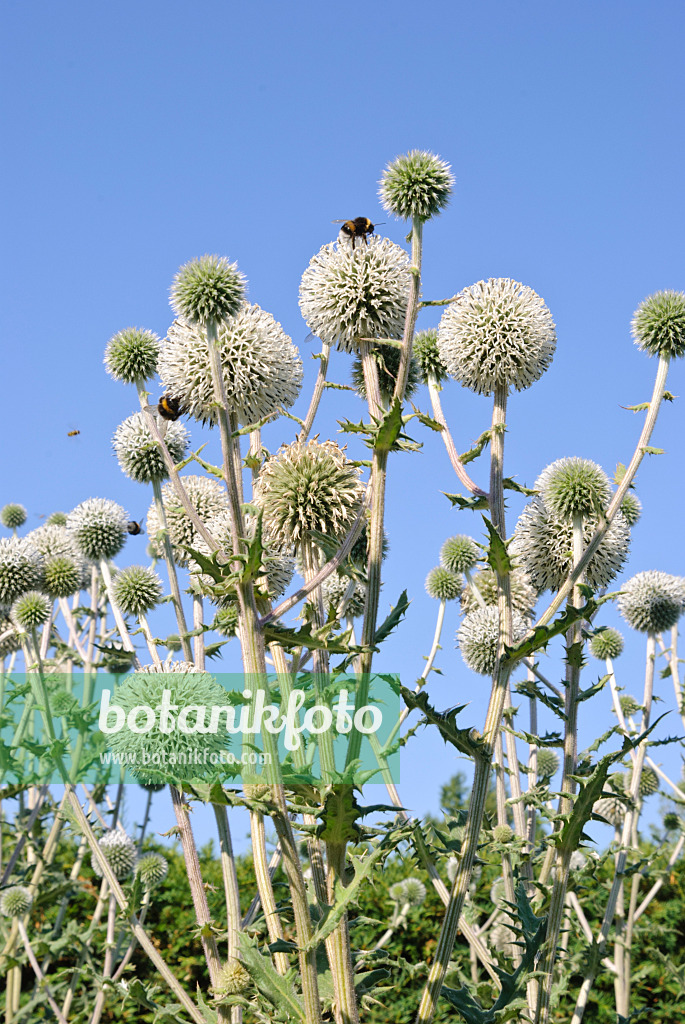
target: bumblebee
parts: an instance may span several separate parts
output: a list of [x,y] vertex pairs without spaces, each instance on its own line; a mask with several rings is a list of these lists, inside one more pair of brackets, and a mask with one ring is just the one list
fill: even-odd
[[356,238],[363,239],[364,243],[368,244],[368,236],[374,233],[375,226],[367,217],[358,217],[351,220],[337,220],[332,222],[342,224],[340,232],[351,239],[354,247]]
[[134,521],[130,521],[127,525],[127,532],[131,535],[135,536],[144,533],[142,526],[142,524]]
[[70,431],[67,433],[67,437],[72,437],[80,435],[80,431],[81,430],[78,429]]
[[163,419],[171,421],[177,420],[182,414],[183,410],[179,399],[165,393],[159,401],[157,407],[157,412]]

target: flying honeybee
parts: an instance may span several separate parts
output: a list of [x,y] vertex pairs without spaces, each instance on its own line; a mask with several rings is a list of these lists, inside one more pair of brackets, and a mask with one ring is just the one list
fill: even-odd
[[368,244],[368,236],[374,233],[375,226],[367,217],[359,217],[349,220],[337,220],[332,222],[342,224],[340,232],[351,239],[354,247],[355,239],[363,239],[364,243]]
[[155,411],[164,419],[171,421],[175,421],[182,415],[183,411],[180,400],[166,393],[159,401]]
[[72,437],[77,436],[81,433],[79,429],[74,429],[76,430],[72,430],[67,433],[67,437]]
[[145,532],[143,531],[142,524],[134,521],[130,521],[127,525],[127,530],[130,535],[138,535]]

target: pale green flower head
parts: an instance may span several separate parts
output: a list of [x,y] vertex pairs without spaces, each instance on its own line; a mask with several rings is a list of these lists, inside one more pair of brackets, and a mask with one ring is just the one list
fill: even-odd
[[42,587],[46,594],[53,598],[66,598],[78,593],[86,583],[87,575],[87,569],[85,561],[77,554],[65,554],[46,559]]
[[413,353],[419,368],[421,378],[425,384],[432,380],[439,383],[447,378],[447,370],[440,356],[438,345],[438,332],[436,328],[417,332],[414,337],[413,346]]
[[675,626],[685,609],[685,583],[682,578],[673,576],[663,572],[652,570],[637,574],[623,585],[621,594],[618,599],[618,606],[621,613],[631,627],[639,632],[660,633]]
[[379,194],[383,208],[401,219],[415,219],[425,221],[439,214],[448,204],[453,191],[455,180],[449,164],[430,152],[418,150],[413,150],[389,163],[381,177]]
[[162,581],[153,569],[145,566],[133,565],[118,572],[113,583],[114,596],[117,603],[125,614],[137,615],[146,614],[159,604],[163,595]]
[[591,514],[605,510],[611,501],[612,492],[608,476],[600,466],[590,460],[577,457],[561,458],[545,468],[536,481],[534,486],[549,509],[556,515],[571,519],[575,514],[584,515]]
[[642,302],[634,314],[631,324],[632,335],[638,347],[652,356],[658,356],[668,359],[682,357],[685,353],[685,293],[671,290],[655,292]]
[[459,597],[464,587],[463,577],[449,569],[439,566],[432,569],[428,574],[425,581],[425,590],[431,598],[441,601],[452,601]]
[[150,331],[138,328],[127,328],[115,334],[108,342],[105,351],[104,360],[106,371],[113,379],[126,384],[142,383],[153,378],[155,374],[160,342],[158,336]]
[[443,567],[455,573],[462,573],[471,571],[476,565],[481,557],[482,553],[476,542],[470,537],[466,535],[456,535],[449,538],[443,543],[440,553],[440,562]]
[[252,985],[252,981],[249,973],[238,959],[233,959],[224,964],[219,973],[215,993],[218,997],[222,997],[241,994],[247,991]]
[[[125,879],[133,870],[137,857],[136,845],[128,834],[122,828],[116,828],[105,833],[99,840],[99,846],[118,881]],[[91,860],[91,865],[94,873],[97,877],[102,877],[102,869],[97,859],[93,856]]]
[[537,773],[538,777],[545,780],[549,780],[559,770],[560,764],[559,756],[551,748],[540,748],[537,752]]
[[182,266],[174,278],[170,295],[170,303],[175,313],[191,323],[206,326],[209,322],[220,323],[227,320],[238,312],[245,295],[245,277],[238,271],[237,264],[232,264],[224,257],[205,255]]
[[[537,594],[526,574],[522,569],[514,568],[509,575],[512,604],[513,609],[524,616],[530,615],[537,602]],[[483,599],[486,605],[497,605],[497,578],[495,573],[491,568],[479,570],[472,578],[473,584]],[[472,587],[464,587],[461,597],[461,608],[467,614],[475,609],[481,604],[474,595]]]
[[[648,765],[643,765],[638,786],[638,794],[642,798],[652,795],[658,791],[660,787],[659,778],[656,772]],[[628,772],[624,777],[624,784],[626,793],[630,793],[633,782],[633,771],[631,767]]]
[[[481,675],[493,675],[497,662],[497,651],[499,636],[499,615],[497,606],[487,606],[483,608],[478,608],[466,615],[457,633],[457,645],[468,668]],[[512,643],[514,644],[521,640],[527,631],[526,623],[518,613],[513,613]]]
[[614,659],[618,658],[622,654],[624,647],[624,641],[623,637],[619,631],[611,627],[607,627],[595,633],[590,642],[590,654],[599,660]]
[[78,505],[67,517],[67,529],[78,549],[88,560],[112,559],[121,551],[127,538],[129,517],[123,508],[111,499],[91,498]]
[[5,889],[0,896],[0,914],[9,918],[22,917],[30,912],[33,903],[33,897],[31,892],[27,887],[16,885]]
[[[378,366],[379,389],[382,401],[387,405],[394,394],[401,357],[401,350],[395,346],[383,345],[374,345],[370,351]],[[366,399],[366,387],[362,359],[358,355],[353,362],[351,373],[352,383],[359,396]],[[418,388],[419,376],[416,360],[412,358],[409,364],[407,383],[404,395],[407,399],[412,397]]]
[[168,862],[162,855],[153,852],[145,853],[138,857],[134,869],[135,873],[140,879],[145,889],[150,890],[161,884],[167,876],[169,867]]
[[[170,482],[166,482],[162,487],[162,501],[174,559],[178,566],[188,566],[189,556],[183,545],[197,548],[198,538],[194,526]],[[205,525],[212,519],[229,509],[226,488],[217,480],[202,476],[188,475],[181,478],[191,505]],[[154,501],[148,509],[146,526],[152,548],[158,558],[161,552],[161,543],[158,536],[162,527]]]
[[15,530],[26,523],[27,511],[23,505],[16,503],[8,503],[0,509],[0,521],[6,528]]

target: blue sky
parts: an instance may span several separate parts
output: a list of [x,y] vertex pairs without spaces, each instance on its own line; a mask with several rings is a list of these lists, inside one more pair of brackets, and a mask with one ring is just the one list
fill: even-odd
[[[505,276],[521,280],[544,297],[557,323],[559,348],[552,367],[537,386],[510,401],[506,472],[530,486],[545,464],[567,454],[595,459],[609,471],[629,457],[639,431],[638,417],[620,408],[649,398],[655,366],[633,347],[628,333],[631,314],[643,297],[660,288],[683,289],[683,6],[678,3],[549,4],[540,2],[235,4],[206,0],[200,5],[158,0],[112,5],[4,2],[0,13],[3,151],[0,335],[3,385],[0,500],[26,504],[34,527],[54,509],[68,510],[89,496],[111,496],[139,518],[151,495],[120,475],[109,442],[116,425],[136,408],[135,394],[107,378],[101,362],[106,341],[117,329],[136,324],[164,334],[171,320],[167,291],[178,265],[207,251],[236,259],[249,281],[249,297],[274,314],[301,349],[309,384],[316,370],[297,303],[298,280],[311,255],[335,234],[332,219],[363,215],[382,222],[376,183],[387,160],[413,147],[431,149],[452,164],[457,181],[453,204],[425,233],[424,298],[443,298],[482,278]],[[478,517],[452,511],[440,492],[458,489],[437,437],[426,434],[421,455],[396,455],[390,469],[388,530],[391,547],[383,596],[385,610],[405,586],[413,602],[404,626],[386,647],[378,664],[413,681],[429,648],[436,608],[422,589],[444,538],[455,532],[481,533]],[[680,400],[664,409],[653,441],[668,453],[645,461],[637,482],[646,511],[634,535],[629,574],[651,567],[683,575],[684,419]],[[462,765],[430,731],[420,735],[403,763],[402,797],[417,813],[436,808],[439,784]],[[456,614],[448,617],[439,664],[430,691],[438,707],[471,701],[469,725],[482,722],[487,687],[467,673],[453,644]],[[489,425],[490,403],[452,384],[443,393],[445,408],[461,451]],[[339,417],[361,418],[364,406],[353,396],[340,392],[317,425],[331,437]],[[635,692],[642,674],[642,642],[631,637],[620,682]],[[586,715],[582,740],[590,740],[596,715],[610,716],[604,694]],[[144,559],[144,538],[131,538],[122,562]],[[669,387],[677,395],[685,392],[683,364],[673,366]],[[346,382],[350,360],[336,354],[331,376]],[[272,447],[293,437],[292,423],[266,435]],[[392,221],[380,229],[401,244],[407,229]],[[669,747],[658,755],[679,774],[677,754]],[[521,504],[511,499],[508,523],[513,528]],[[420,326],[436,323],[439,313],[427,312]],[[488,477],[484,461],[473,472],[482,481]],[[307,407],[307,383],[297,411]]]

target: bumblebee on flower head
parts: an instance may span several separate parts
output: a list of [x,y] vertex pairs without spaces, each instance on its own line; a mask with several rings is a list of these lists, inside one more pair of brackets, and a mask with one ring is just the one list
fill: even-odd
[[366,217],[358,217],[351,220],[337,220],[332,222],[342,224],[340,232],[346,238],[351,240],[353,248],[357,239],[362,239],[364,244],[368,244],[368,236],[374,233],[375,225]]

